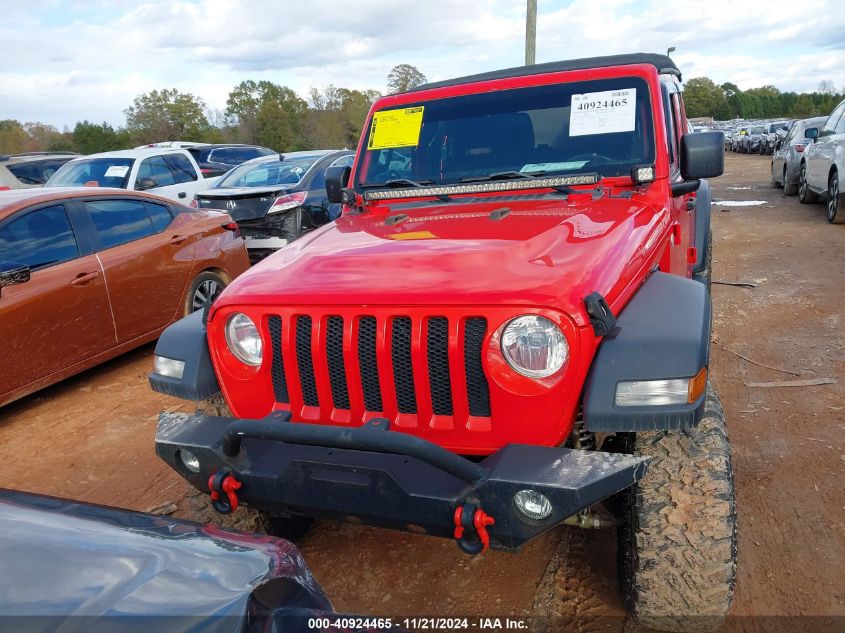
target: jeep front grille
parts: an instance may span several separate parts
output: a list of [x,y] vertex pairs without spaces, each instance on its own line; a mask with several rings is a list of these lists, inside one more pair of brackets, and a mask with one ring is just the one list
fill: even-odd
[[[428,426],[447,429],[454,424],[466,425],[469,418],[490,417],[489,387],[482,364],[482,347],[488,328],[486,318],[474,316],[448,318],[440,315],[422,316],[355,314],[341,316],[329,313],[305,315],[293,313],[268,315],[266,322],[270,347],[270,372],[276,402],[290,407],[296,418],[327,422],[351,422],[376,416],[397,417],[401,426]],[[421,416],[430,416],[429,420],[417,420]],[[302,406],[302,416],[295,415]]]

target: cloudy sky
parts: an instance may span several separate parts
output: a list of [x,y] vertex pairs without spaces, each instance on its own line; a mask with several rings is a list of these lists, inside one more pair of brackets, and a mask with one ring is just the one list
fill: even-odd
[[[171,86],[201,96],[211,109],[223,109],[229,89],[244,79],[266,79],[286,85],[305,96],[309,88],[329,85],[383,90],[387,73],[397,63],[412,63],[433,80],[518,65],[523,62],[525,0],[152,0],[1,0],[0,40],[5,52],[0,70],[0,119],[38,120],[62,127],[83,119],[124,124],[123,111],[138,93]],[[635,51],[662,52],[675,45],[674,58],[686,78],[707,75],[719,83],[730,80],[744,89],[772,83],[783,90],[815,90],[823,79],[833,81],[837,89],[845,89],[845,11],[841,0],[804,0],[800,3],[783,0],[567,0],[539,0],[537,62]]]

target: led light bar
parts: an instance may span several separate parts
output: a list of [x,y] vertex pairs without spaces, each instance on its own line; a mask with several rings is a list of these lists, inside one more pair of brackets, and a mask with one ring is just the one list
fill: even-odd
[[598,174],[593,173],[541,178],[507,180],[479,183],[411,188],[392,189],[366,192],[364,196],[366,200],[380,200],[427,196],[439,196],[471,193],[498,192],[519,189],[534,189],[581,185],[595,185],[599,180]]

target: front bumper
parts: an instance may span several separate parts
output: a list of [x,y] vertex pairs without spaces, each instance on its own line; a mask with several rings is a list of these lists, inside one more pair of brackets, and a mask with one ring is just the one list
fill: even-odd
[[[421,438],[388,430],[386,420],[376,420],[358,428],[292,423],[288,412],[276,412],[261,420],[243,420],[197,415],[161,413],[156,432],[156,453],[196,488],[208,492],[209,478],[227,468],[242,485],[237,494],[243,503],[268,512],[352,520],[378,526],[454,538],[456,509],[472,504],[496,519],[488,531],[492,548],[514,550],[568,518],[636,483],[645,473],[648,459],[619,454],[512,444],[478,462],[463,458]],[[551,516],[539,521],[526,518],[515,508],[514,493],[526,489],[540,492],[552,502]],[[192,452],[200,461],[199,473],[190,472],[179,457],[183,449]]]

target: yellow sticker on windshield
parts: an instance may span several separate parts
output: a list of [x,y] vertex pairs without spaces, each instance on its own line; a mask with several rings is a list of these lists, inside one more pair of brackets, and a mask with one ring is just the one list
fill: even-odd
[[424,109],[424,105],[416,107],[376,112],[373,116],[368,146],[369,150],[404,147],[414,147],[418,145]]

